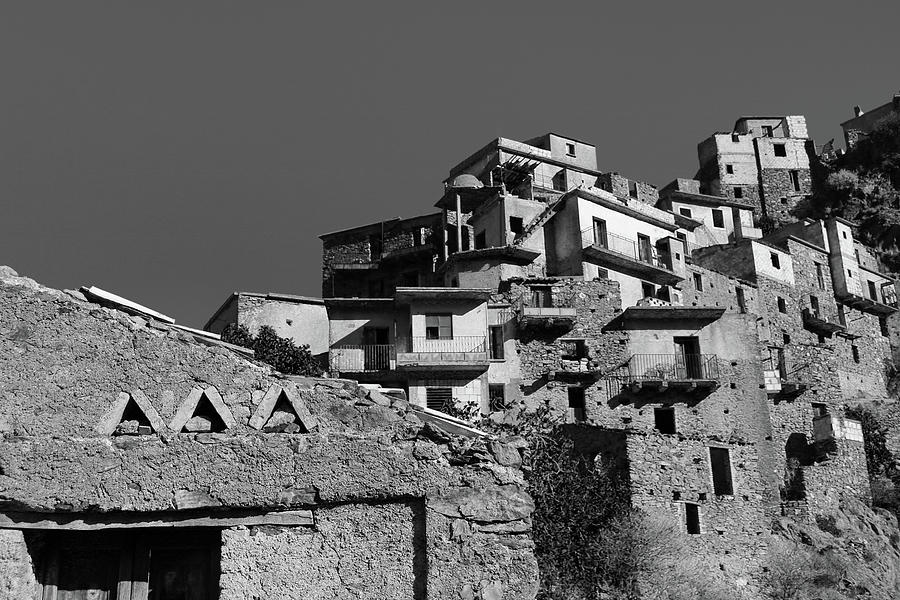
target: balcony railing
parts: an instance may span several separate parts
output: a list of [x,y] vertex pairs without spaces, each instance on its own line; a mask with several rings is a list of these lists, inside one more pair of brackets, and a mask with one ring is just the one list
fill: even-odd
[[628,362],[628,373],[631,380],[636,382],[645,381],[688,381],[692,380],[713,381],[718,380],[719,374],[717,355],[701,354],[634,354]]
[[632,261],[644,264],[667,271],[672,271],[669,254],[660,252],[650,244],[640,244],[635,240],[630,239],[611,233],[598,231],[593,226],[582,231],[582,241],[585,246],[599,248]]
[[391,370],[396,367],[396,353],[395,346],[391,344],[380,344],[376,345],[344,345],[330,348],[330,369],[335,372],[373,372]]
[[398,345],[397,362],[399,366],[430,365],[435,367],[461,365],[470,365],[479,366],[488,364],[487,340],[485,336],[456,336],[449,339],[433,339],[425,337],[415,337],[401,341]]

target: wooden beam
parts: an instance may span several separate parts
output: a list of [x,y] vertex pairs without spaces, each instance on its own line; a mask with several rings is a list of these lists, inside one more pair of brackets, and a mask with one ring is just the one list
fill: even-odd
[[166,513],[123,513],[83,514],[19,513],[0,513],[0,529],[26,529],[83,531],[140,528],[211,527],[224,528],[238,526],[271,525],[280,526],[314,526],[313,512],[308,510],[273,511],[267,512],[246,511],[210,512],[201,516],[195,513],[187,515],[170,512]]

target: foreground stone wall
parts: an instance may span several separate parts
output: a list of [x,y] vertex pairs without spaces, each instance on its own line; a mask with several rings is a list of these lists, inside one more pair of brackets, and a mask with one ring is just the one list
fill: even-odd
[[[533,598],[538,574],[530,536],[532,503],[510,449],[501,441],[455,438],[421,421],[406,402],[367,392],[349,381],[284,377],[225,348],[200,344],[195,338],[173,328],[88,303],[73,295],[48,289],[3,270],[0,274],[0,350],[6,358],[0,365],[0,516],[26,513],[50,520],[75,517],[103,520],[151,513],[174,516],[187,509],[226,515],[247,511],[310,510],[312,526],[228,526],[222,532],[222,598],[273,597],[303,598],[309,577],[316,577],[317,598],[411,598],[448,597],[473,589],[476,598],[487,585],[511,598]],[[39,534],[26,533],[8,522],[0,535],[0,598],[28,598],[41,572],[42,552]],[[212,403],[226,418],[224,431],[184,433],[177,421],[188,401],[202,392],[221,401]],[[141,398],[153,429],[142,435],[109,435],[121,394]],[[300,408],[293,432],[261,426],[268,420],[264,399],[282,389]],[[303,557],[299,564],[284,557]]]

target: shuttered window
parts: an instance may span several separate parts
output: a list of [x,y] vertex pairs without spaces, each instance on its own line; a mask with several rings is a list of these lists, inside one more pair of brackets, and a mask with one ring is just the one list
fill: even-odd
[[429,314],[425,316],[426,335],[426,339],[452,339],[452,315],[446,314]]

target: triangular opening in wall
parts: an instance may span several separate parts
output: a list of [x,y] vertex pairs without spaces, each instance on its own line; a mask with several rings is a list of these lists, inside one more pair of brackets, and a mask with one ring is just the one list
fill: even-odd
[[181,429],[180,433],[218,433],[227,430],[226,424],[215,408],[205,392],[201,395],[190,417],[185,423]]
[[148,417],[135,400],[130,394],[120,419],[114,430],[112,435],[116,436],[125,435],[149,435],[154,433],[154,429]]
[[265,433],[309,433],[284,391],[282,390],[268,419],[262,429]]

